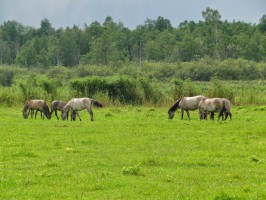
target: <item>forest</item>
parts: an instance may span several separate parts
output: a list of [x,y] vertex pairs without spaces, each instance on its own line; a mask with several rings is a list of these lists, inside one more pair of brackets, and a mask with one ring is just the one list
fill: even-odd
[[[198,93],[206,93],[206,87],[203,82],[211,82],[215,85],[223,85],[220,81],[244,81],[265,80],[266,76],[266,15],[262,16],[257,24],[253,24],[237,21],[230,22],[221,20],[221,16],[218,10],[207,7],[202,13],[203,21],[184,21],[174,28],[170,21],[160,16],[156,19],[148,19],[142,24],[133,29],[126,28],[121,21],[115,23],[111,16],[107,16],[102,24],[96,21],[89,25],[85,24],[81,27],[77,26],[62,28],[54,28],[47,18],[40,21],[40,27],[36,28],[24,25],[16,21],[7,21],[0,25],[0,83],[1,90],[0,101],[10,103],[10,92],[21,93],[20,102],[30,98],[45,97],[49,99],[56,98],[62,98],[66,99],[74,95],[87,96],[103,94],[113,101],[118,100],[123,103],[141,103],[147,101],[160,102],[162,97],[169,96],[174,92],[174,97],[181,95],[192,95]],[[227,96],[233,97],[231,91]],[[263,88],[265,82],[260,82]],[[196,89],[199,85],[201,89]],[[212,96],[216,94],[208,94]]]

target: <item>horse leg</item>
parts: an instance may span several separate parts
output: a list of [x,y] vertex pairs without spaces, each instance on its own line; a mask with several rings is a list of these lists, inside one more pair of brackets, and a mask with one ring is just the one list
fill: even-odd
[[75,121],[76,119],[76,111],[72,111],[71,114],[71,121]]
[[[55,110],[55,114],[58,120],[59,120],[57,113],[57,110]],[[52,112],[51,113],[52,115]]]
[[213,120],[214,120],[214,112],[210,112],[210,119]]
[[218,121],[219,121],[221,116],[222,116],[222,120],[224,120],[223,114],[223,110],[220,110],[219,113],[218,117]]
[[186,110],[187,116],[190,121],[190,115],[188,110]]
[[76,113],[76,117],[77,115],[80,120],[81,121],[82,121],[77,111]]
[[181,109],[181,120],[183,120],[184,111],[185,110]]
[[41,112],[41,117],[44,121],[44,115],[45,115],[43,111],[39,111]]
[[93,121],[93,113],[91,109],[88,109],[88,111],[91,117],[91,121]]
[[33,118],[34,112],[33,108],[32,110],[31,108],[28,113],[28,116],[30,113],[31,117],[32,118]]
[[[35,120],[37,115],[38,110],[36,110],[35,115]],[[33,112],[34,112],[34,111],[33,110]]]

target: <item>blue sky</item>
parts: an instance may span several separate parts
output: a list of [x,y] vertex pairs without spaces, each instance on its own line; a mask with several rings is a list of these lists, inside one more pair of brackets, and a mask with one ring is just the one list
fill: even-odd
[[243,22],[258,24],[260,19],[266,12],[266,0],[0,0],[0,26],[4,21],[11,20],[15,20],[25,25],[31,26],[38,28],[42,19],[47,18],[55,28],[68,26],[72,27],[74,24],[82,28],[85,23],[88,25],[95,21],[102,23],[107,16],[111,16],[115,22],[123,22],[125,26],[133,29],[138,25],[143,24],[147,18],[151,19],[155,19],[159,16],[169,19],[174,27],[178,26],[180,22],[192,20],[196,22],[203,20],[202,13],[208,6],[219,11],[222,17],[222,20],[234,21],[245,21]]

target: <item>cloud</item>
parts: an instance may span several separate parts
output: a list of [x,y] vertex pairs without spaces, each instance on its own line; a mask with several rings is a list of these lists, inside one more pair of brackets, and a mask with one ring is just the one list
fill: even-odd
[[232,21],[233,19],[247,22],[258,23],[263,14],[266,14],[266,4],[265,0],[256,0],[252,1],[246,0],[222,0],[201,0],[197,1],[193,0],[0,0],[0,26],[4,21],[11,20],[15,20],[25,25],[39,27],[42,19],[47,18],[54,27],[63,27],[77,25],[82,27],[85,23],[89,25],[94,21],[103,22],[107,16],[111,16],[115,22],[122,21],[126,27],[134,28],[138,25],[143,24],[146,19],[157,19],[158,15],[170,20],[173,26],[177,26],[181,22],[185,20],[192,21],[190,20],[196,21],[203,20],[201,12],[208,6],[218,10],[222,16],[222,19]]

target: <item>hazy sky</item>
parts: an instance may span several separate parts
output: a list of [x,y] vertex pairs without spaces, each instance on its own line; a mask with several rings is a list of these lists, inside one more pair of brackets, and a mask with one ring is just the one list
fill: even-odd
[[0,0],[0,25],[2,25],[4,21],[11,20],[15,20],[25,25],[32,26],[36,28],[40,27],[40,23],[45,17],[49,20],[53,27],[57,28],[76,25],[82,28],[85,23],[89,25],[94,21],[103,22],[107,16],[111,16],[115,22],[123,22],[125,26],[134,29],[138,25],[144,24],[146,18],[155,19],[159,16],[163,17],[171,21],[172,26],[177,27],[181,21],[192,20],[196,22],[203,20],[202,13],[208,6],[219,11],[222,17],[222,20],[234,21],[241,21],[258,24],[260,19],[266,12],[266,0]]

